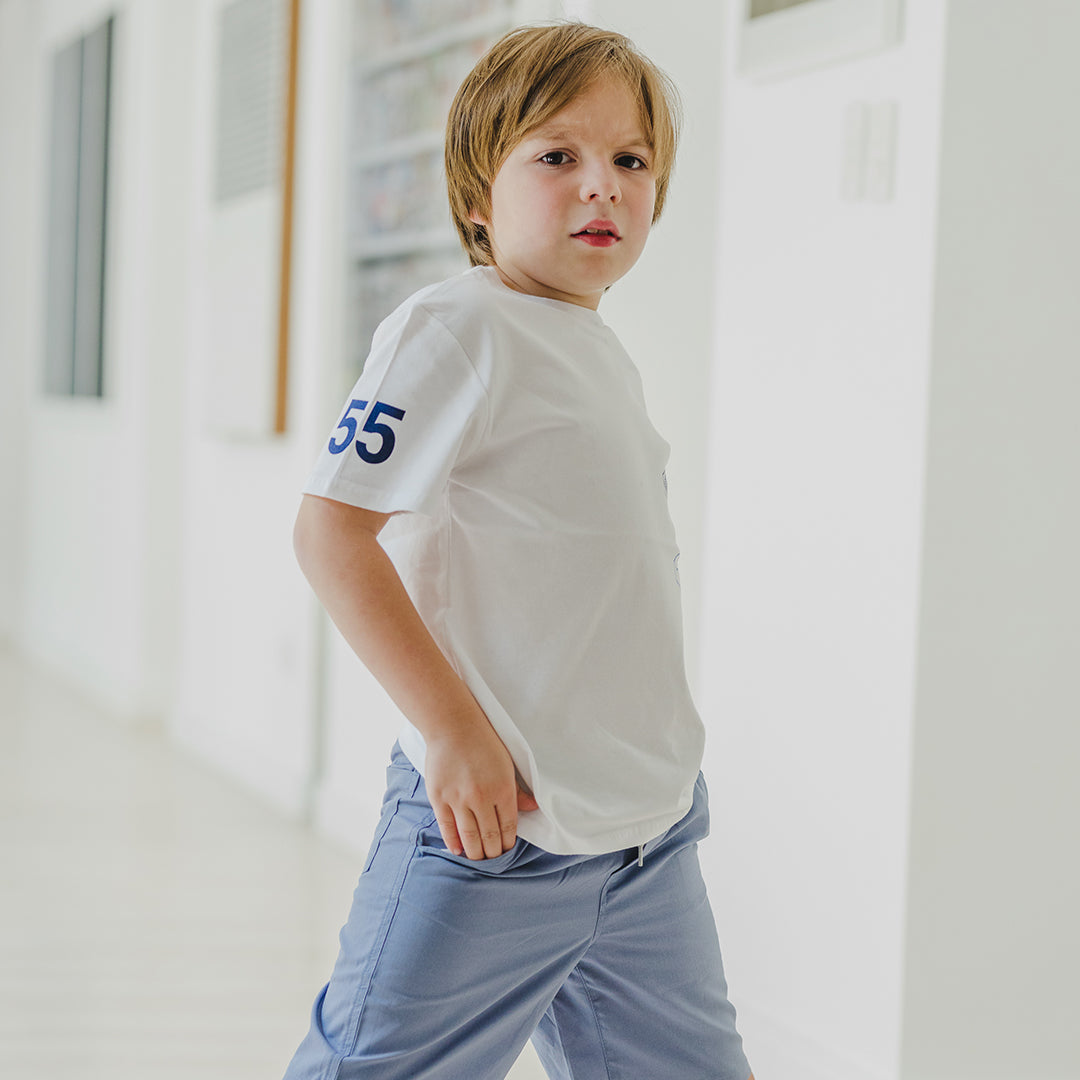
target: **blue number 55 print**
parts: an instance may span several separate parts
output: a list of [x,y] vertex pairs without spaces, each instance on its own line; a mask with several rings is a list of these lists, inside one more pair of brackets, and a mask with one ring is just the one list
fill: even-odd
[[393,451],[396,439],[394,430],[386,423],[379,422],[379,418],[384,415],[394,420],[403,420],[406,410],[376,401],[363,425],[362,431],[379,437],[374,451],[366,441],[357,437],[358,420],[354,412],[363,413],[369,403],[358,399],[352,399],[336,429],[345,433],[338,439],[331,437],[328,448],[331,453],[340,454],[353,444],[361,459],[370,464],[378,464],[386,460]]

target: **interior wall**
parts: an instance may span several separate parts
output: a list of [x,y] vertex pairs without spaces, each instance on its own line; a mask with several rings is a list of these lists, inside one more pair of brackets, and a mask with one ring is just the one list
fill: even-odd
[[[944,9],[937,2],[906,2],[902,42],[895,48],[765,83],[752,83],[735,73],[738,26],[732,24],[724,85],[717,335],[711,399],[706,584],[701,657],[702,701],[712,729],[705,762],[713,793],[713,837],[703,851],[732,986],[752,1062],[760,1076],[857,1080],[896,1077],[900,1035],[909,771],[922,510],[924,417],[928,376]],[[899,120],[893,196],[889,201],[847,201],[843,196],[845,129],[851,105],[894,103]]]
[[949,63],[945,74],[940,226],[927,459],[927,490],[915,736],[903,1058],[905,1080],[1030,1076],[1058,1080],[1080,1075],[1080,996],[1074,974],[1080,962],[1080,871],[1074,853],[1080,849],[1080,727],[1080,616],[1080,486],[1077,482],[1080,442],[1074,407],[1079,399],[1080,281],[1080,141],[1073,135],[1080,80],[1075,61],[1080,8],[1066,0],[1017,5],[1001,0],[951,0],[948,19]]
[[[90,0],[3,0],[3,17],[23,66],[4,67],[4,78],[25,81],[4,98],[17,105],[17,118],[6,112],[2,139],[21,151],[5,157],[4,184],[19,212],[14,244],[1,252],[6,291],[2,346],[11,366],[17,416],[3,438],[34,450],[4,456],[3,491],[21,509],[1,540],[12,569],[3,579],[4,619],[23,649],[120,716],[167,718],[176,736],[294,812],[304,806],[310,756],[312,628],[308,593],[292,557],[289,534],[310,445],[281,440],[231,442],[208,431],[207,389],[220,358],[219,337],[208,317],[211,239],[208,218],[215,67],[212,6]],[[42,335],[49,67],[52,51],[112,12],[117,20],[109,198],[105,395],[103,400],[48,399],[38,389]],[[277,218],[234,238],[237,251],[277,266]],[[322,356],[317,336],[307,355]]]
[[[193,44],[187,94],[194,132],[188,174],[192,275],[188,311],[190,342],[185,373],[183,593],[180,622],[179,691],[170,716],[171,730],[180,740],[293,815],[306,809],[313,743],[314,705],[311,596],[292,555],[291,530],[314,436],[304,430],[310,384],[317,381],[327,347],[311,317],[311,290],[324,279],[323,235],[311,236],[324,193],[308,194],[312,164],[305,154],[325,132],[310,108],[310,87],[302,80],[299,87],[299,168],[294,227],[293,299],[288,393],[290,408],[286,434],[273,435],[264,405],[276,370],[277,297],[281,215],[280,188],[272,184],[219,204],[214,188],[220,15],[225,0],[201,0],[187,9]],[[307,63],[314,5],[303,5],[306,16],[300,35],[303,74],[318,71]],[[227,369],[250,372],[250,395],[229,379]]]
[[0,254],[0,377],[5,391],[0,395],[0,559],[0,639],[14,640],[20,635],[23,610],[22,582],[26,540],[25,524],[26,514],[25,461],[32,449],[27,440],[27,415],[31,373],[26,362],[31,330],[27,316],[31,284],[26,267],[36,242],[26,210],[33,200],[32,175],[28,164],[37,152],[38,81],[26,43],[36,36],[33,7],[24,0],[0,0],[0,162],[0,235],[5,239]]
[[[24,308],[14,351],[24,390],[26,452],[17,458],[24,488],[22,557],[17,559],[22,610],[17,636],[23,649],[124,717],[160,715],[169,693],[171,604],[179,508],[159,495],[177,488],[179,454],[170,392],[178,351],[171,347],[170,329],[155,320],[173,283],[167,261],[153,258],[171,234],[169,208],[158,200],[157,96],[152,91],[159,48],[155,5],[134,0],[118,5],[94,0],[55,0],[36,6],[8,1],[24,8],[24,83],[15,95],[30,133],[16,167],[22,185],[19,274]],[[104,399],[45,397],[40,380],[44,311],[44,252],[50,72],[53,51],[113,13],[117,15],[109,176],[110,231],[107,238],[105,349]]]

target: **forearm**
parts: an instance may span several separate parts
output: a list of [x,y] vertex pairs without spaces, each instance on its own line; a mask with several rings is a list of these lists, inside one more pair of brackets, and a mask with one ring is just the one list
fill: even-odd
[[424,624],[377,536],[389,516],[311,496],[305,496],[295,525],[294,544],[302,570],[344,638],[424,738],[426,745],[425,782],[442,835],[451,851],[476,859],[496,856],[515,843],[518,811],[538,809],[533,795],[518,790],[513,759],[464,682],[453,669]]
[[486,720],[467,687],[453,669],[418,614],[393,565],[377,539],[377,532],[386,517],[307,495],[296,520],[294,544],[299,563],[312,588],[348,644],[426,741],[458,733],[462,729]]

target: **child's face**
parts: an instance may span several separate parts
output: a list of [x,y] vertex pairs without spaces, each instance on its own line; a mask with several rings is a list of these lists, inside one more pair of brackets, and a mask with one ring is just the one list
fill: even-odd
[[596,309],[604,290],[629,270],[641,255],[651,226],[655,199],[654,157],[642,131],[638,103],[624,81],[604,77],[543,124],[527,133],[505,160],[491,186],[491,220],[474,213],[471,220],[487,227],[495,263],[505,283],[521,291]]

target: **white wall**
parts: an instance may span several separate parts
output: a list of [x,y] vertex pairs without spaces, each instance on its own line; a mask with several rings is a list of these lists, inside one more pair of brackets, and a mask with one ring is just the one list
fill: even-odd
[[[944,7],[926,0],[910,0],[900,47],[771,83],[754,85],[736,75],[731,55],[723,88],[723,147],[718,336],[712,387],[707,582],[702,644],[702,703],[712,731],[705,762],[713,793],[714,836],[703,852],[745,1038],[759,1077],[865,1080],[896,1076],[903,969],[903,905],[923,470],[923,437],[928,373]],[[843,126],[850,103],[897,102],[899,137],[894,200],[882,204],[841,200]]]
[[1076,778],[1080,755],[1080,486],[1078,482],[1080,359],[1080,143],[1074,118],[1080,87],[1074,45],[1080,38],[1080,6],[1066,0],[1040,0],[1033,4],[952,0],[948,19],[933,357],[927,452],[927,483],[915,729],[903,1051],[905,1080],[1027,1077],[1062,1080],[1080,1075],[1080,996],[1074,975],[1080,963],[1080,785]]
[[[1078,956],[1080,797],[1075,780],[1080,693],[1076,680],[1080,438],[1070,412],[1077,397],[1078,151],[1069,112],[1080,90],[1070,52],[1080,11],[1066,2],[908,0],[901,48],[761,86],[730,76],[725,85],[718,349],[714,374],[703,699],[716,731],[706,759],[721,817],[706,858],[744,1032],[758,1075],[943,1080],[996,1076],[1075,1077],[1080,1064],[1074,972]],[[895,200],[877,205],[839,199],[845,112],[854,101],[895,101],[900,119]]]
[[[3,438],[33,448],[32,456],[4,455],[3,490],[18,506],[0,552],[17,568],[3,577],[4,625],[22,648],[122,716],[167,718],[178,737],[294,812],[304,804],[310,755],[311,619],[309,594],[291,556],[290,526],[313,439],[229,441],[207,431],[211,378],[223,360],[211,300],[221,293],[221,237],[232,223],[213,218],[210,195],[215,5],[93,0],[4,0],[5,43],[21,61],[4,67],[5,101],[18,102],[18,115],[7,109],[2,137],[18,167],[4,170],[16,245],[3,250],[5,302],[1,344],[18,396],[3,408],[16,414]],[[37,390],[42,338],[48,90],[52,51],[111,12],[117,15],[108,251],[105,398],[99,401],[46,398]],[[259,266],[277,266],[277,216],[273,208],[230,234],[238,252]],[[302,265],[296,325],[304,326],[304,297],[323,282],[320,269]],[[294,398],[303,402],[303,365],[294,353]],[[316,335],[306,347],[309,357],[325,353]],[[252,291],[250,278],[234,283],[243,295]],[[300,240],[298,259],[311,258]]]
[[30,371],[25,359],[29,350],[31,329],[27,314],[30,280],[26,268],[36,240],[26,211],[33,195],[32,176],[28,163],[38,151],[40,135],[36,121],[40,108],[35,70],[26,42],[35,39],[34,10],[22,0],[0,0],[0,237],[4,237],[0,253],[0,378],[4,389],[0,397],[0,565],[0,639],[15,639],[20,631],[23,604],[22,583],[26,541],[25,520],[26,513],[25,468]]
[[[5,259],[5,273],[20,277],[13,293],[19,306],[4,339],[22,373],[15,380],[23,410],[21,476],[4,482],[23,486],[18,518],[24,529],[22,558],[17,559],[21,604],[13,626],[22,646],[43,663],[83,686],[119,714],[135,717],[161,713],[169,694],[176,559],[178,451],[174,390],[182,346],[175,338],[165,303],[172,285],[168,262],[160,257],[172,236],[165,178],[158,170],[161,132],[147,92],[164,42],[158,37],[157,6],[144,1],[118,5],[92,0],[58,0],[38,5],[7,0],[5,18],[23,20],[23,37],[12,44],[23,55],[12,71],[22,82],[9,96],[24,113],[26,128],[10,183],[19,187],[19,221],[14,231],[18,260]],[[47,398],[40,391],[43,296],[48,113],[52,52],[114,11],[118,13],[109,192],[112,228],[108,238],[105,396],[102,400]]]
[[[325,125],[312,109],[313,85],[300,81],[299,168],[294,234],[294,307],[291,328],[287,434],[271,435],[268,409],[276,367],[276,333],[281,206],[277,184],[218,205],[213,190],[219,16],[225,0],[201,0],[184,8],[191,48],[186,84],[191,130],[186,201],[190,224],[189,349],[185,375],[183,596],[179,658],[179,692],[169,720],[175,736],[292,814],[301,814],[306,807],[313,749],[314,664],[312,599],[291,552],[291,531],[300,489],[318,436],[305,428],[313,385],[318,385],[334,335],[321,324],[326,305],[313,312],[313,294],[324,287],[331,259],[321,214],[326,185],[311,189],[310,178],[324,169]],[[321,72],[311,61],[315,6],[303,6],[309,16],[301,29],[302,73],[316,85]],[[238,391],[227,376],[227,366],[251,372],[250,392]]]

